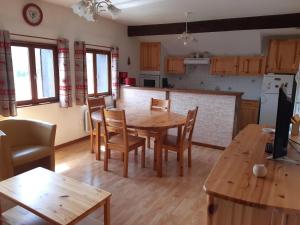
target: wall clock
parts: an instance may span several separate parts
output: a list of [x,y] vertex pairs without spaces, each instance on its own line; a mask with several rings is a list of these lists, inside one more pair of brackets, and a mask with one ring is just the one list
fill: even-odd
[[23,16],[25,21],[29,24],[33,26],[37,26],[38,25],[42,22],[43,18],[43,14],[41,9],[38,5],[31,3],[26,5],[25,5],[23,9]]

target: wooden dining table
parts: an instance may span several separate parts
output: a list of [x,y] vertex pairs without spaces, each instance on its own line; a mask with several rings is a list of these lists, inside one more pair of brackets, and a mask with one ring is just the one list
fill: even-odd
[[[141,130],[145,130],[152,131],[156,133],[156,157],[154,157],[156,160],[156,169],[158,177],[162,177],[162,150],[163,134],[167,129],[174,128],[178,128],[178,134],[181,134],[182,127],[186,121],[186,117],[180,114],[172,112],[165,112],[150,110],[141,110],[134,108],[125,108],[126,120],[127,127]],[[102,118],[100,113],[93,113],[92,118],[97,124],[97,132],[101,132],[100,126],[101,128]],[[99,136],[96,137],[100,137],[100,133]]]

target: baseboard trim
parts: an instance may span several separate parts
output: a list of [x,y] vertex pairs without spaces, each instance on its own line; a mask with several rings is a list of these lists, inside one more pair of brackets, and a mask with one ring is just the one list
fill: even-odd
[[[55,150],[57,150],[70,145],[83,141],[89,139],[90,135],[89,135],[82,137],[65,143],[55,146]],[[196,142],[192,142],[193,146],[194,145],[205,147],[212,148],[212,149],[225,150],[225,147],[214,145],[204,143]]]
[[227,148],[220,146],[208,144],[197,142],[192,142],[193,146],[194,145],[205,147],[216,149],[220,150],[224,150]]
[[88,135],[68,142],[55,146],[55,150],[57,150],[70,145],[83,141],[89,139],[90,136]]

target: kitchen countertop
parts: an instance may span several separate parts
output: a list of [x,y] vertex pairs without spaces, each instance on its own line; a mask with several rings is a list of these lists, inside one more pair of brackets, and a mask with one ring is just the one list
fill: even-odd
[[144,90],[152,90],[161,91],[178,92],[193,93],[213,95],[221,95],[234,96],[239,97],[243,95],[243,92],[239,92],[223,91],[212,90],[190,89],[185,89],[167,88],[157,88],[145,87],[141,87],[125,86],[124,84],[123,88],[137,89]]

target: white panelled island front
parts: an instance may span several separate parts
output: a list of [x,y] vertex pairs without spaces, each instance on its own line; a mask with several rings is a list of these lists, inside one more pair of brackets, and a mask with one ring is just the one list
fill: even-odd
[[[219,91],[197,90],[169,89],[155,88],[135,87],[121,86],[121,98],[118,100],[117,105],[124,108],[146,109],[150,108],[150,98],[167,99],[171,99],[171,111],[185,115],[186,115],[189,109],[193,109],[198,105],[199,109],[193,137],[193,143],[219,148],[225,148],[231,143],[232,139],[238,132],[239,112],[240,104],[242,93],[240,92],[227,92]],[[171,133],[176,133],[176,130],[170,130]]]

